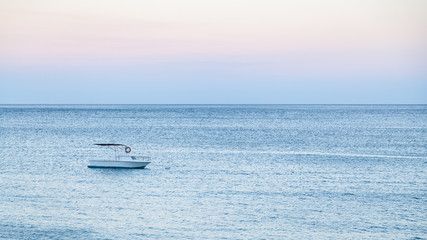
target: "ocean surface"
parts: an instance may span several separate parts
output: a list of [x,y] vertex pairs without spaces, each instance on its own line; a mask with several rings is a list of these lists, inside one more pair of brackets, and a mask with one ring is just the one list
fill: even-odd
[[[0,239],[427,239],[427,105],[0,105]],[[113,151],[93,143],[122,143],[131,146],[133,154],[152,156],[152,163],[145,169],[88,169],[88,160],[113,156]]]

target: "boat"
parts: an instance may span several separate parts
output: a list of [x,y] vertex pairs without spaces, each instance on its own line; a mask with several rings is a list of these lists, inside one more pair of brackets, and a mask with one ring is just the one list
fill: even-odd
[[[98,143],[93,145],[108,147],[114,151],[114,159],[102,160],[89,160],[88,168],[138,168],[142,169],[146,167],[151,161],[151,157],[145,156],[135,156],[127,155],[131,152],[131,148],[128,146],[123,144],[103,143]],[[122,155],[119,153],[122,148],[126,154],[126,155]]]

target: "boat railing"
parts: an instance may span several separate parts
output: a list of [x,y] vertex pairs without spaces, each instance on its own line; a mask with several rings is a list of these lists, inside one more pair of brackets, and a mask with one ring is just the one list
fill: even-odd
[[121,157],[130,158],[133,160],[140,160],[151,161],[151,157],[147,156],[135,156],[131,155],[133,156],[120,155],[119,158]]

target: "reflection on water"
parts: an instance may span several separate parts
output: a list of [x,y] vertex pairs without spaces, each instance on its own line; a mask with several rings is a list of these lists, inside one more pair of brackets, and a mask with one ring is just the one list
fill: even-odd
[[[5,239],[190,239],[296,239],[312,238],[365,239],[405,239],[426,237],[426,214],[427,106],[423,105],[204,105],[63,105],[53,106],[39,105],[17,106],[0,106],[0,238]],[[134,154],[152,156],[152,163],[145,169],[87,169],[88,159],[112,157],[112,152],[93,146],[97,142],[123,143],[130,145]]]

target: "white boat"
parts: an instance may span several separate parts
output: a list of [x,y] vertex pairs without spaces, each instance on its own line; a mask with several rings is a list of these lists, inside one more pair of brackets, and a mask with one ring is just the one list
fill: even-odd
[[141,156],[119,155],[119,149],[124,148],[125,153],[128,154],[131,152],[131,148],[129,146],[122,144],[116,144],[103,143],[94,145],[101,146],[105,146],[110,148],[114,150],[115,154],[114,159],[102,160],[89,160],[88,168],[145,168],[151,161],[151,157],[145,156]]

